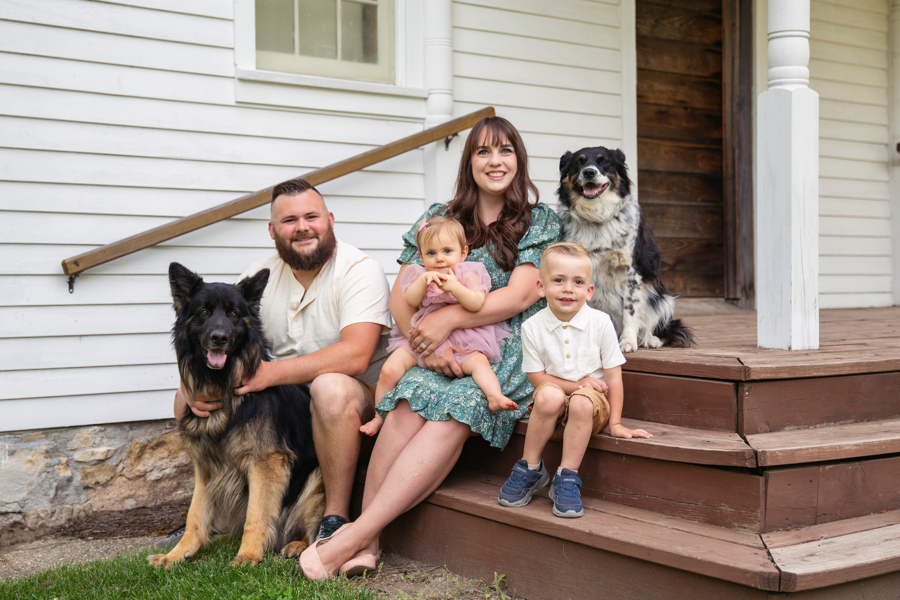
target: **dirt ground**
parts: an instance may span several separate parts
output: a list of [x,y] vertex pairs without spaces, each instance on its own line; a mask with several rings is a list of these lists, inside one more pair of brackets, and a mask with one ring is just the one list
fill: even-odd
[[[170,506],[163,509],[137,509],[126,511],[108,511],[98,512],[58,528],[35,534],[30,541],[0,547],[0,580],[25,576],[54,566],[78,556],[77,563],[110,557],[120,552],[135,552],[148,547],[184,521],[187,510],[186,504],[182,506]],[[409,560],[394,554],[385,554],[377,572],[358,579],[356,584],[382,593],[386,598],[401,599],[442,600],[446,599],[475,600],[510,598],[503,582],[499,582],[499,591],[495,583],[469,579],[454,574],[442,565],[428,565]]]

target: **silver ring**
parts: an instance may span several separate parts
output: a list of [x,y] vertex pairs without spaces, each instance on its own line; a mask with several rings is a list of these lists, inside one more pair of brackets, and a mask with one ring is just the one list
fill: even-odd
[[428,348],[428,344],[427,344],[423,342],[423,343],[420,344],[420,348],[423,350],[427,349]]

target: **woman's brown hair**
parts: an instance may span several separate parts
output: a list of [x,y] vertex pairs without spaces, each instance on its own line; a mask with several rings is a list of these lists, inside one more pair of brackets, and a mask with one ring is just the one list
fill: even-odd
[[[500,267],[505,271],[510,271],[515,267],[518,256],[518,243],[531,225],[531,210],[539,199],[538,189],[529,176],[527,155],[522,138],[513,125],[504,118],[495,116],[482,119],[473,127],[465,143],[455,187],[455,197],[449,202],[446,215],[459,221],[464,227],[470,250],[484,246]],[[494,146],[507,143],[513,147],[517,161],[517,173],[505,193],[505,204],[497,221],[485,226],[477,212],[478,190],[472,172],[471,159],[484,134],[486,145]],[[533,203],[529,201],[529,191],[534,197]]]

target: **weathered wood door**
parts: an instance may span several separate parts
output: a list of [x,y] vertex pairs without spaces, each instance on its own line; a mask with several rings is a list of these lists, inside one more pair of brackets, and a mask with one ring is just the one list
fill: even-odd
[[[728,99],[734,94],[735,46],[735,20],[739,15],[727,5],[725,18],[729,26],[723,27],[723,0],[636,0],[637,65],[638,196],[647,222],[653,229],[662,252],[663,279],[669,291],[683,296],[740,298],[740,287],[735,293],[734,270],[741,267],[735,255],[752,253],[752,247],[739,247],[739,232],[735,230],[735,201],[749,202],[752,217],[752,187],[741,191],[734,188],[735,149],[732,143],[738,134],[733,125],[736,111],[749,114],[749,87],[741,105]],[[747,154],[736,158],[749,166],[749,139],[742,139]],[[745,17],[745,42],[749,42],[749,12]],[[745,47],[745,58],[749,58],[749,46]],[[726,286],[726,275],[733,279]],[[749,184],[749,171],[744,174]]]

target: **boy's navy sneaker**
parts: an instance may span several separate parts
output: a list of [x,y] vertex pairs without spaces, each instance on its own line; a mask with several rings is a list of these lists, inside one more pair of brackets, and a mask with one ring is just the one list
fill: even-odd
[[554,477],[549,493],[550,498],[554,501],[552,511],[555,516],[566,518],[574,518],[583,516],[584,511],[579,489],[582,485],[582,481],[574,471],[563,468],[560,474]]
[[547,485],[550,477],[541,459],[539,470],[535,471],[529,469],[526,460],[521,459],[516,462],[508,479],[501,489],[498,498],[499,504],[509,507],[519,507],[527,505],[535,492]]

